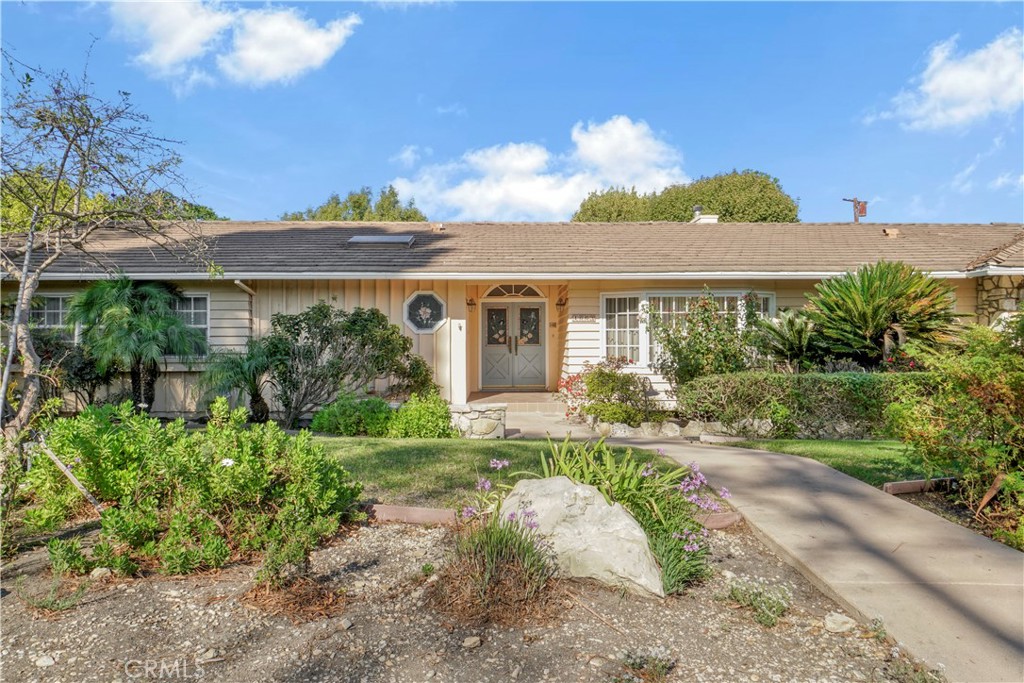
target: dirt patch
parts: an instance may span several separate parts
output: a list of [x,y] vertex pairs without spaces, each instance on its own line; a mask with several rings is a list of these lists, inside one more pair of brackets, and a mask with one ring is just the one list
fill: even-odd
[[[623,658],[628,649],[661,648],[677,662],[668,681],[888,681],[890,644],[874,638],[865,624],[841,635],[825,631],[822,618],[839,608],[760,544],[743,526],[711,532],[714,577],[684,595],[663,600],[643,599],[583,583],[573,583],[555,618],[518,627],[495,626],[470,628],[448,620],[428,606],[423,564],[443,565],[448,530],[398,525],[360,527],[312,556],[312,581],[338,595],[343,611],[295,624],[286,611],[274,615],[243,600],[256,569],[238,564],[215,574],[182,578],[151,576],[143,579],[94,581],[77,606],[45,620],[12,593],[2,597],[3,631],[0,647],[6,681],[138,681],[177,671],[177,678],[235,682],[266,681],[334,681],[375,682],[443,681],[475,683],[512,680],[606,682],[623,671]],[[719,598],[727,586],[724,571],[789,584],[795,597],[792,609],[773,630],[758,626],[748,613]],[[11,590],[16,577],[24,574],[24,587],[41,593],[51,584],[44,548],[22,554],[3,568],[3,587]]]

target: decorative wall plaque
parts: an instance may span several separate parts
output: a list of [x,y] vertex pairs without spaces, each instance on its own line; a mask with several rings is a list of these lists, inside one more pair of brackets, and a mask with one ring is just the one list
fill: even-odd
[[406,300],[404,308],[404,320],[407,326],[418,334],[432,334],[445,322],[447,318],[445,301],[433,292],[429,291],[419,291],[414,293]]

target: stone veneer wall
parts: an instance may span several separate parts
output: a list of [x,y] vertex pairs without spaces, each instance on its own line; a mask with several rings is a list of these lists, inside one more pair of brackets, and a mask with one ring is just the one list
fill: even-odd
[[989,325],[1003,313],[1015,312],[1020,309],[1022,298],[1024,298],[1024,275],[1000,275],[998,276],[987,276],[979,278],[977,284],[977,302],[976,311],[978,324]]
[[461,437],[472,439],[498,439],[505,438],[505,431],[507,404],[489,404],[485,405],[451,405],[452,425],[459,433]]

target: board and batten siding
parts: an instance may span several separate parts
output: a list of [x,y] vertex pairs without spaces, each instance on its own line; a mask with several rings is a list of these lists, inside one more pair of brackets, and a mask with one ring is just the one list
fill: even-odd
[[[433,369],[443,397],[455,403],[465,403],[468,394],[466,353],[467,337],[466,283],[457,281],[432,280],[266,280],[246,283],[257,293],[253,298],[252,325],[254,337],[264,336],[271,331],[271,316],[276,313],[296,314],[322,300],[336,308],[350,310],[358,307],[379,309],[412,340],[413,352],[423,356]],[[431,291],[446,302],[448,321],[432,334],[415,334],[404,322],[403,308],[406,300],[416,291]]]

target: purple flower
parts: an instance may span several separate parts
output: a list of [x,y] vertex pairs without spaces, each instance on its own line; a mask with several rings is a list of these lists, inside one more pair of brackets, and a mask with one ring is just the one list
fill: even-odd
[[661,456],[665,456],[666,454],[665,449],[661,448],[657,448],[656,450],[657,454]]
[[730,498],[731,494],[727,488],[723,487],[722,487],[719,492],[719,496],[724,499]]
[[516,512],[513,511],[509,513],[508,514],[507,518],[509,522],[515,522],[517,518]]
[[641,473],[641,477],[649,477],[653,475],[656,471],[654,468],[653,463],[647,462],[644,467],[643,471]]
[[532,519],[528,519],[523,523],[527,528],[532,530],[539,528],[539,523]]
[[531,520],[535,519],[537,515],[535,511],[531,509],[526,509],[521,511],[521,515],[525,520]]
[[511,465],[509,459],[491,459],[490,463],[490,467],[495,470],[500,470]]
[[683,549],[688,552],[695,552],[700,550],[700,546],[695,543],[688,543],[683,546]]
[[485,478],[480,478],[476,485],[476,489],[482,491],[490,491],[492,486],[491,482]]
[[470,518],[477,514],[476,508],[469,506],[465,506],[462,511],[462,518]]

